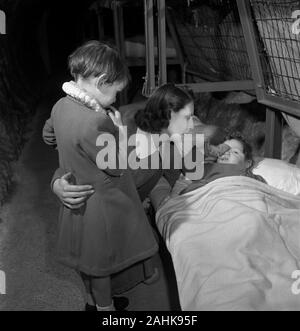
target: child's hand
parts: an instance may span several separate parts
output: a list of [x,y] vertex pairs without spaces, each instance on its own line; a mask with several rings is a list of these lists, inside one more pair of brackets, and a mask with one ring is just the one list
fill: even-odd
[[123,126],[123,124],[120,112],[115,108],[111,106],[110,106],[108,114],[115,125],[116,126],[119,128]]
[[[126,141],[127,143],[127,132],[125,126],[124,126],[122,121],[121,114],[117,109],[111,106],[110,105],[110,110],[108,113],[108,114],[116,127],[118,128],[119,134],[119,140],[122,141]],[[119,146],[119,156],[118,154],[119,159],[125,161],[123,162],[127,162],[127,149],[123,145],[125,144],[120,143]]]

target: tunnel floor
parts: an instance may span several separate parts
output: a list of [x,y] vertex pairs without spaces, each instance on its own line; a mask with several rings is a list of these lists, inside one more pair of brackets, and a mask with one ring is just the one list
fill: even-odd
[[[47,97],[42,98],[31,126],[30,138],[25,147],[20,158],[16,164],[14,178],[15,186],[8,200],[2,207],[0,213],[0,269],[6,274],[6,294],[0,294],[0,310],[44,310],[48,311],[57,310],[83,310],[85,302],[85,296],[82,284],[76,272],[58,263],[55,257],[55,244],[57,220],[59,204],[49,186],[51,177],[57,165],[57,152],[44,144],[41,137],[42,127],[49,114],[51,108],[55,101],[47,90]],[[149,285],[141,284],[124,294],[130,299],[128,310],[158,311],[179,310],[176,288],[169,285],[175,280],[167,276],[170,262],[163,252],[161,257],[157,256],[156,263],[160,271],[160,278],[156,283]]]

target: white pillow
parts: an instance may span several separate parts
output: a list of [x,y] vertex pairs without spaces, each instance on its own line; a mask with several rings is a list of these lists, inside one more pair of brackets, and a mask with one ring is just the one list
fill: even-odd
[[300,195],[300,168],[294,165],[281,160],[276,159],[264,158],[258,162],[257,166],[253,169],[253,173],[261,176],[266,180],[269,185],[295,195]]

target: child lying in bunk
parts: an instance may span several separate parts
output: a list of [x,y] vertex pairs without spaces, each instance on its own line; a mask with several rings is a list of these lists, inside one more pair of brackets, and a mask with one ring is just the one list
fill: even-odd
[[250,177],[262,182],[266,183],[266,181],[260,176],[253,174],[252,170],[254,166],[254,164],[251,145],[247,142],[239,132],[235,132],[228,135],[225,139],[224,144],[230,148],[228,150],[217,158],[215,162],[209,162],[204,164],[204,175],[202,179],[194,181],[186,188],[180,192],[180,195],[185,193],[190,192],[211,182],[219,178],[231,176],[245,176]]
[[226,136],[224,143],[216,146],[205,143],[204,152],[205,161],[204,164],[204,174],[202,179],[193,181],[190,180],[182,174],[172,189],[168,183],[163,177],[158,183],[151,193],[150,198],[152,204],[155,210],[156,210],[171,198],[197,189],[219,178],[231,176],[245,176],[250,177],[265,183],[267,182],[260,176],[252,174],[252,170],[254,165],[251,146],[243,137],[239,132],[234,132]]

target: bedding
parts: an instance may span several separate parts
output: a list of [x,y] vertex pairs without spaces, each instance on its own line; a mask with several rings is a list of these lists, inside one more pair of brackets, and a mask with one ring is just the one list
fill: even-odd
[[236,176],[218,179],[192,192],[170,198],[159,207],[156,216],[156,222],[159,230],[165,240],[168,249],[171,254],[176,275],[181,306],[183,310],[197,311],[206,310],[300,310],[300,296],[292,293],[295,280],[291,278],[294,271],[300,269],[300,197],[282,191],[250,178]]
[[300,196],[300,169],[295,165],[286,162],[281,160],[276,159],[264,158],[264,159],[255,161],[257,164],[253,170],[253,174],[262,176],[267,182],[271,186],[289,193]]

